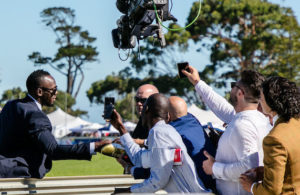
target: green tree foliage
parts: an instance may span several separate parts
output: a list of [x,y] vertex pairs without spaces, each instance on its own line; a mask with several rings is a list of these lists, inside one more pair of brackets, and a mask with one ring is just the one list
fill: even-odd
[[[124,94],[130,93],[132,87],[136,88],[140,85],[146,83],[151,83],[157,86],[161,93],[180,95],[188,101],[201,105],[199,98],[195,97],[193,86],[185,79],[180,79],[176,78],[177,71],[175,66],[176,62],[180,62],[182,58],[180,56],[182,52],[189,52],[191,43],[195,44],[199,53],[206,49],[210,54],[210,64],[202,64],[206,67],[200,72],[201,79],[217,88],[222,88],[226,87],[226,80],[229,79],[237,80],[241,71],[247,69],[255,69],[266,75],[279,75],[300,83],[300,67],[299,63],[300,55],[300,28],[291,8],[284,8],[264,0],[204,0],[202,7],[201,14],[196,23],[185,31],[174,32],[170,31],[165,35],[167,43],[167,48],[161,49],[151,37],[140,47],[139,54],[134,52],[130,59],[131,66],[127,67],[116,75],[115,74],[107,76],[106,79],[93,83],[87,94],[91,102],[99,103],[103,102],[103,96],[114,91],[124,98]],[[197,13],[199,5],[198,1],[193,4],[186,23],[190,23],[195,17]],[[178,24],[170,24],[170,28],[177,28]]]
[[[192,38],[199,46],[199,51],[205,48],[211,52],[210,58],[211,64],[206,65],[205,70],[212,70],[212,76],[220,76],[221,80],[231,78],[236,79],[241,71],[245,69],[255,69],[267,75],[280,75],[299,82],[300,71],[299,60],[300,55],[299,46],[300,27],[291,8],[284,8],[264,0],[204,0],[203,5],[202,13],[195,25],[188,29]],[[199,3],[194,3],[187,21],[190,22],[196,15]]]
[[[173,33],[168,32],[165,36],[168,41],[168,48],[160,49],[157,41],[152,38],[148,39],[145,44],[140,46],[139,52],[133,52],[131,59],[131,67],[126,67],[117,74],[108,75],[105,79],[93,83],[87,93],[90,102],[103,103],[104,97],[111,93],[120,95],[120,99],[125,98],[126,94],[131,92],[132,88],[136,89],[143,84],[154,84],[159,90],[162,93],[170,95],[176,95],[184,97],[189,102],[199,102],[197,97],[195,95],[193,88],[187,79],[179,79],[176,64],[182,59],[176,53],[178,48],[183,52],[187,51],[187,41],[190,36],[189,32],[185,31]],[[170,24],[170,28],[176,28],[179,26],[175,24]],[[136,72],[138,76],[131,76]],[[203,73],[203,78],[207,78],[206,77]]]
[[[77,109],[75,110],[71,108],[76,104],[76,100],[69,94],[65,92],[59,90],[53,107],[48,107],[44,106],[43,109],[44,112],[48,114],[56,110],[56,107],[58,107],[70,114],[74,116],[77,116],[86,115],[87,113],[88,112]],[[19,87],[15,87],[17,88],[10,89],[3,92],[0,102],[2,108],[6,103],[7,101],[15,99],[20,99],[25,97],[27,93],[27,91],[21,91],[23,90]]]
[[58,91],[57,97],[53,107],[48,107],[44,106],[43,109],[44,112],[48,114],[56,110],[57,107],[61,108],[63,110],[71,115],[76,116],[88,115],[87,114],[87,112],[82,110],[76,109],[75,111],[72,107],[76,104],[76,102],[75,98],[70,95],[70,94],[63,91]]
[[[56,54],[52,57],[48,57],[44,56],[39,52],[34,52],[29,56],[29,60],[35,63],[33,64],[36,66],[48,65],[63,75],[67,78],[67,87],[66,92],[73,96],[75,100],[79,92],[84,79],[84,65],[90,62],[96,61],[98,54],[96,47],[92,47],[92,43],[97,39],[90,36],[88,31],[82,30],[81,26],[75,25],[75,11],[69,8],[59,7],[54,7],[52,8],[48,8],[42,11],[40,15],[44,24],[53,31],[56,36],[56,43],[59,47]],[[75,88],[76,80],[80,78],[79,83],[78,81]]]
[[126,95],[124,99],[121,100],[116,102],[115,107],[115,108],[121,115],[124,120],[129,121],[129,120],[133,122],[138,122],[138,118],[135,112],[136,112],[135,107],[135,103],[133,98],[134,96],[134,94],[130,93]]
[[23,90],[19,87],[15,87],[17,88],[12,88],[14,89],[7,90],[3,92],[2,97],[0,101],[1,107],[3,107],[7,101],[15,99],[20,99],[25,97],[26,96],[26,92],[22,91]]

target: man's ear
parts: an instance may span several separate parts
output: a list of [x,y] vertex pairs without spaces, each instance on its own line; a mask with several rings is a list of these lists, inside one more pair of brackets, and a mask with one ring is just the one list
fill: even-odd
[[36,94],[39,98],[40,97],[43,95],[43,90],[41,88],[37,88],[36,90]]
[[237,95],[239,97],[244,97],[245,99],[245,95],[243,91],[242,90],[238,90]]
[[171,122],[170,112],[168,112],[167,117],[167,123]]

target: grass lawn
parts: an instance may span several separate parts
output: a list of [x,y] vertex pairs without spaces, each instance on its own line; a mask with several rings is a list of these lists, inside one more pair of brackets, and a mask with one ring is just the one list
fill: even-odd
[[110,175],[121,174],[123,173],[123,169],[119,163],[114,159],[116,158],[105,156],[103,155],[98,153],[97,155],[93,155],[92,159],[91,161],[79,160],[69,160],[53,161],[53,166],[50,172],[46,175],[47,177],[66,176],[75,176],[96,175]]

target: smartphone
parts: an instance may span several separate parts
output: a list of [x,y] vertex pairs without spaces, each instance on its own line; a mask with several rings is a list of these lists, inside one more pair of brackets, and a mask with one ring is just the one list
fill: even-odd
[[185,75],[180,71],[183,70],[187,70],[185,71],[190,72],[189,67],[188,69],[189,63],[187,62],[183,62],[181,63],[177,63],[178,71],[179,78],[183,78],[187,76]]
[[106,121],[110,121],[112,113],[114,109],[115,100],[114,97],[105,97],[104,110],[103,117]]

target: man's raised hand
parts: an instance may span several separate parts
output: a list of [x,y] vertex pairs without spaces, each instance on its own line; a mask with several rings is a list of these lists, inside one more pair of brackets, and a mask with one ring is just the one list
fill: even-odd
[[122,135],[126,133],[127,133],[127,131],[124,126],[122,120],[122,119],[119,113],[114,109],[112,114],[111,119],[110,121],[113,126],[120,132],[120,135]]
[[185,70],[182,70],[182,73],[187,76],[187,77],[192,84],[195,85],[201,80],[198,72],[195,68],[189,65],[189,67],[188,65],[189,72]]

